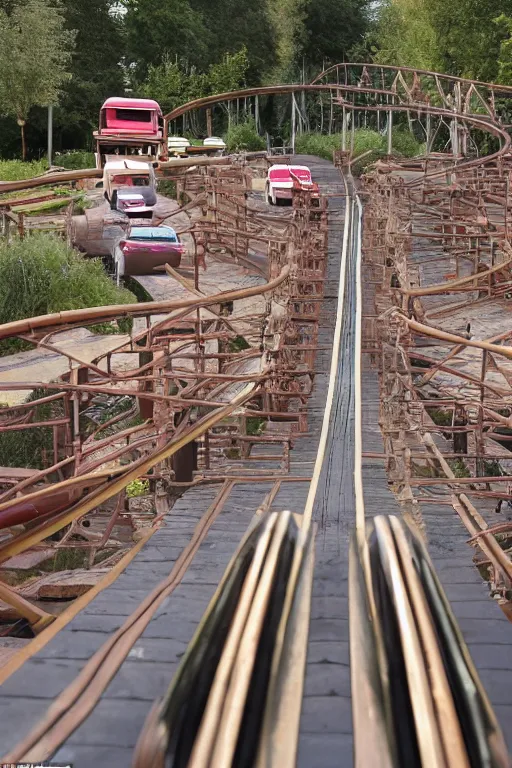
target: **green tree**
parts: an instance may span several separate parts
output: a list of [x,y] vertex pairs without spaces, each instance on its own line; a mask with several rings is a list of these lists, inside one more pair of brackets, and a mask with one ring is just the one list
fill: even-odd
[[269,16],[266,2],[255,2],[251,0],[190,0],[192,6],[202,17],[210,33],[208,45],[209,64],[220,63],[225,55],[246,48],[249,64],[246,74],[248,85],[259,85],[263,77],[275,64],[275,40],[274,29]]
[[186,102],[207,95],[235,90],[243,87],[249,64],[246,50],[244,48],[237,53],[225,55],[221,62],[211,65],[206,72],[200,72],[195,68],[191,68],[165,55],[160,65],[149,67],[148,77],[139,89],[139,93],[143,96],[157,100],[165,113]]
[[208,92],[212,94],[226,92],[242,88],[245,84],[247,74],[250,64],[246,47],[244,46],[237,53],[231,54],[226,54],[221,61],[210,66],[207,75],[207,84]]
[[362,41],[368,26],[368,3],[364,0],[308,0],[305,12],[305,18],[304,22],[306,33],[302,54],[310,67],[322,68],[324,64],[341,62],[348,59],[349,51]]
[[508,85],[512,85],[512,18],[502,14],[494,20],[499,29],[501,38],[500,49],[498,60],[498,82]]
[[376,55],[376,60],[380,63],[402,66],[410,66],[430,70],[442,70],[444,66],[444,60],[439,49],[438,33],[429,12],[428,0],[389,0],[382,8],[378,24],[377,41],[379,49]]
[[15,116],[21,130],[22,156],[26,160],[25,126],[31,109],[34,105],[46,106],[57,102],[64,82],[70,78],[69,68],[75,33],[66,29],[61,5],[56,0],[50,5],[49,0],[26,0],[13,7],[10,14],[0,9],[0,109],[3,114]]
[[387,0],[381,11],[377,37],[379,48],[376,58],[381,62],[441,71],[467,78],[494,81],[499,75],[499,59],[502,42],[510,36],[503,23],[496,24],[496,19],[501,14],[512,16],[512,0],[458,0],[456,7],[444,0]]
[[276,66],[269,74],[270,78],[276,82],[283,82],[295,79],[294,72],[307,39],[305,24],[307,0],[268,0],[269,17],[272,23],[276,45]]
[[149,65],[147,77],[143,84],[139,87],[138,92],[143,97],[155,99],[160,105],[165,114],[186,101],[186,94],[188,77],[179,62],[170,58],[167,53],[163,58],[161,63],[157,65]]
[[190,65],[203,66],[207,63],[211,35],[204,23],[201,13],[194,9],[188,0],[121,0],[125,10],[124,21],[128,61],[135,70],[135,77],[141,81],[146,78],[150,66],[159,65],[165,55],[173,59],[180,59],[188,61]]
[[65,85],[63,95],[55,115],[55,128],[61,135],[61,144],[81,148],[90,145],[92,130],[97,127],[99,110],[106,97],[124,94],[124,76],[120,62],[124,55],[124,42],[121,19],[115,14],[115,3],[111,0],[64,0],[63,7],[67,29],[77,30],[76,45],[70,68],[72,79]]

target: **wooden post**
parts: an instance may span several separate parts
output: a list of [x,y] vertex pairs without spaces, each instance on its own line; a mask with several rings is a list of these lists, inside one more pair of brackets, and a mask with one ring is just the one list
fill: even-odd
[[212,137],[213,133],[212,124],[212,108],[211,110],[210,108],[206,110],[207,132],[207,137]]
[[292,114],[291,127],[292,125],[291,148],[292,154],[295,154],[295,145],[296,123],[296,110],[295,97],[293,93],[291,95],[291,102]]
[[259,98],[257,94],[255,97],[254,107],[255,111],[255,123],[257,132],[260,133],[260,124],[259,103]]
[[476,453],[478,457],[476,460],[476,476],[481,477],[485,476],[484,465],[485,443],[483,439],[483,424],[484,418],[483,411],[483,407],[485,392],[484,382],[486,377],[487,359],[488,354],[487,350],[482,350],[481,382],[480,389],[480,406],[478,414],[477,429],[475,433],[476,443]]

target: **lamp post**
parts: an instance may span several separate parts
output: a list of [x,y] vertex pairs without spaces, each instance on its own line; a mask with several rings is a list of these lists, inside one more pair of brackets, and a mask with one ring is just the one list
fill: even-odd
[[49,169],[52,165],[53,145],[53,105],[48,105],[48,146],[47,151],[48,159],[48,163]]

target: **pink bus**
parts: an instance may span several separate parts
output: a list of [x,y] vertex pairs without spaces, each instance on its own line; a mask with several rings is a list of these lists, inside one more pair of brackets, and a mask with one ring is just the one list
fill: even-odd
[[137,99],[118,97],[113,97],[106,100],[101,109],[100,114],[98,131],[94,132],[94,137],[96,145],[96,163],[98,168],[103,168],[107,160],[120,159],[119,156],[137,156],[137,160],[156,161],[163,152],[163,116],[160,107],[156,101],[148,99]]

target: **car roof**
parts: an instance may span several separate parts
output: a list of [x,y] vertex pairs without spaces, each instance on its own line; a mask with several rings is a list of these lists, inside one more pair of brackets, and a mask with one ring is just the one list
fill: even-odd
[[274,164],[269,168],[269,172],[273,170],[288,170],[290,169],[290,165],[286,164]]
[[122,108],[129,109],[152,110],[161,111],[159,104],[155,100],[149,99],[140,99],[121,97],[110,97],[103,104],[102,109],[107,108]]

